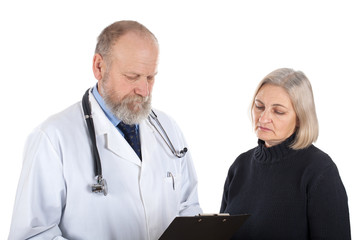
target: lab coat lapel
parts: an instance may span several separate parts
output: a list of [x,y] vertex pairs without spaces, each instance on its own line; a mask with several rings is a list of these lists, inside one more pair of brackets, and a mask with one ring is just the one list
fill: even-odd
[[[129,161],[140,166],[141,165],[141,161],[135,152],[120,133],[118,131],[114,125],[110,121],[106,116],[101,108],[91,93],[90,100],[92,108],[92,112],[94,123],[96,136],[98,144],[98,147],[105,146],[108,150],[112,152],[122,159]],[[99,142],[103,142],[104,145],[100,145]]]
[[154,134],[154,130],[150,123],[149,124],[148,120],[143,120],[139,126],[140,134],[140,138],[141,148],[143,163],[147,164],[153,158],[149,157],[154,155],[155,148],[151,146],[157,145],[156,144],[156,139]]
[[134,163],[140,166],[141,165],[141,161],[135,152],[128,143],[122,135],[116,130],[115,126],[113,126],[114,130],[112,131],[107,132],[105,136],[106,141],[105,145],[107,149],[108,149],[118,156],[123,159]]

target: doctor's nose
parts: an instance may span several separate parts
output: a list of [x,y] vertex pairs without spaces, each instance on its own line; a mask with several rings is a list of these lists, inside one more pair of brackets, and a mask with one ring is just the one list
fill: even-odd
[[147,97],[149,94],[149,84],[147,80],[148,79],[141,79],[137,84],[137,85],[135,89],[135,93],[142,96],[143,97]]

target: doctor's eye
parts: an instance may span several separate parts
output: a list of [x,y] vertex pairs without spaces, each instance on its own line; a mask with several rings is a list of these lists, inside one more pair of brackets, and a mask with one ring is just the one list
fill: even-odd
[[124,75],[128,80],[132,81],[136,81],[139,77],[139,75]]
[[151,82],[152,81],[156,78],[153,76],[148,76],[147,79],[147,81]]

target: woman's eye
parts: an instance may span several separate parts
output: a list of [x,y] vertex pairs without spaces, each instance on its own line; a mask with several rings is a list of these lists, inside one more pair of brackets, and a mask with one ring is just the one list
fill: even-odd
[[262,106],[255,105],[255,108],[259,110],[263,110],[265,108]]
[[286,114],[284,112],[280,111],[274,111],[276,114],[281,115]]

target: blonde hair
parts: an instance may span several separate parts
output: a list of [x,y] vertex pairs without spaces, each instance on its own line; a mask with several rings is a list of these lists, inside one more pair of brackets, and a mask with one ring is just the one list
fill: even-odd
[[[282,87],[289,95],[297,117],[298,122],[298,126],[296,130],[296,137],[290,147],[295,150],[309,147],[312,143],[316,141],[318,137],[319,131],[318,121],[316,113],[315,105],[312,88],[310,82],[303,72],[294,70],[289,68],[280,68],[270,73],[264,77],[257,87],[251,103],[250,111],[252,112],[254,108],[256,96],[263,85],[269,84]],[[252,122],[254,125],[254,120],[251,113]]]

